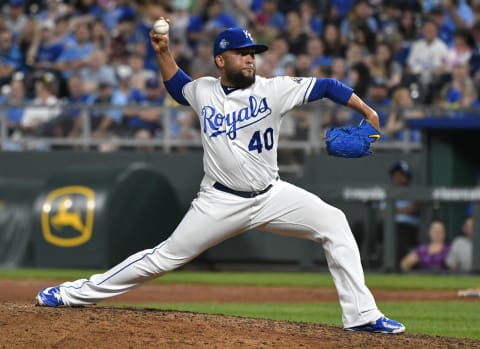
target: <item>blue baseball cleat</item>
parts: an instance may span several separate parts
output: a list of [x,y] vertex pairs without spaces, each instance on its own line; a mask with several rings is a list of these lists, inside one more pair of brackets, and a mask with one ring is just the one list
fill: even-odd
[[38,294],[36,297],[37,303],[38,305],[43,306],[54,307],[63,306],[64,304],[61,297],[60,290],[59,286],[53,286],[55,287],[50,287],[42,289]]
[[399,322],[389,319],[385,315],[374,321],[374,322],[359,326],[348,328],[345,330],[354,331],[360,331],[378,333],[383,333],[392,334],[403,333],[405,330],[405,326]]

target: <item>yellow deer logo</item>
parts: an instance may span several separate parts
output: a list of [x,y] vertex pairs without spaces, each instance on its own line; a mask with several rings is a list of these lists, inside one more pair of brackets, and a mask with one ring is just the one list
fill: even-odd
[[[49,193],[43,204],[42,208],[41,223],[43,235],[46,241],[54,245],[62,247],[75,247],[83,244],[90,240],[92,234],[95,203],[95,194],[93,190],[87,187],[81,186],[68,186],[56,189]],[[78,234],[73,237],[66,237],[64,234],[69,228],[73,229]]]
[[56,228],[54,229],[60,230],[64,227],[69,226],[79,232],[84,231],[85,227],[82,221],[81,212],[79,211],[74,211],[70,212],[69,209],[73,206],[71,196],[66,196],[61,199],[57,209],[57,214],[51,218],[51,224]]

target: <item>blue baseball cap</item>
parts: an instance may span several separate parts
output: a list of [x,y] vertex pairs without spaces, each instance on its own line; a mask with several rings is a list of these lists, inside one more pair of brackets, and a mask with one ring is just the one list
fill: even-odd
[[213,55],[214,57],[228,50],[231,50],[247,48],[253,48],[256,53],[261,53],[268,50],[268,46],[264,44],[259,44],[255,43],[250,33],[246,30],[242,28],[237,27],[233,27],[226,30],[222,32],[216,37],[213,50]]
[[389,171],[390,175],[394,175],[392,174],[396,172],[400,172],[403,173],[410,181],[413,177],[413,174],[410,166],[408,162],[404,160],[399,160],[391,167]]

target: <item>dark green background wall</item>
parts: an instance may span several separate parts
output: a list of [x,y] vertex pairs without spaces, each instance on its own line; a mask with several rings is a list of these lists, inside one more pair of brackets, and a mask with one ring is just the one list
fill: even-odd
[[[141,249],[152,247],[169,236],[188,208],[197,191],[203,175],[201,152],[171,154],[123,152],[114,153],[63,152],[0,153],[0,211],[5,217],[2,231],[7,231],[17,239],[8,241],[2,236],[2,246],[9,246],[3,256],[10,256],[10,263],[22,262],[41,266],[90,267],[107,267]],[[435,139],[434,152],[427,157],[424,152],[408,153],[380,152],[373,156],[360,159],[347,159],[333,158],[322,154],[306,156],[302,176],[298,178],[282,178],[318,193],[344,186],[364,186],[387,185],[391,182],[387,171],[398,159],[406,159],[411,165],[414,172],[413,185],[433,184],[451,186],[472,186],[474,165],[477,160],[466,158],[461,144],[459,149],[442,146],[442,139]],[[96,191],[105,197],[96,213],[95,240],[80,249],[55,249],[44,242],[40,226],[40,210],[38,204],[51,189],[59,186],[79,184],[94,187]],[[287,264],[308,267],[313,261],[323,263],[324,257],[321,248],[311,242],[252,231],[229,240],[209,250],[194,262],[212,267],[222,263],[272,263],[278,265]],[[363,224],[371,212],[368,205],[362,202],[347,202],[340,199],[326,200],[345,211],[351,224]],[[438,211],[448,219],[456,219],[455,224],[451,223],[450,231],[456,235],[465,204],[455,204],[453,209],[444,204]],[[13,217],[13,212],[23,212],[22,216],[16,215],[16,223],[7,217]],[[132,171],[132,168],[144,168],[143,172]],[[19,249],[18,253],[11,253],[15,246]],[[12,261],[11,255],[17,255],[16,261]],[[0,265],[7,263],[0,257]]]
[[[23,193],[17,197],[24,206],[29,200],[33,211],[29,232],[31,244],[24,252],[26,262],[41,266],[90,267],[107,267],[138,250],[155,246],[169,235],[188,208],[197,191],[203,174],[201,153],[180,153],[170,154],[125,152],[119,153],[57,152],[23,152],[19,153],[0,153],[0,182],[10,191],[2,191],[0,185],[0,200],[7,200],[6,206],[14,208],[16,199],[12,192]],[[96,211],[95,239],[81,248],[73,249],[59,249],[47,244],[43,238],[39,221],[41,208],[38,203],[43,201],[46,194],[56,187],[66,185],[85,185],[95,188],[96,192],[105,197]],[[388,168],[399,159],[407,159],[414,169],[414,182],[418,184],[425,183],[425,168],[422,154],[379,153],[374,156],[361,159],[341,159],[320,155],[307,156],[302,178],[283,178],[300,186],[319,189],[351,185],[380,185],[389,183]],[[286,263],[306,265],[313,260],[324,261],[321,249],[310,242],[252,231],[227,241],[205,253],[196,262],[212,265],[218,262],[232,263],[239,262]],[[362,222],[368,214],[368,207],[362,203],[348,203],[339,200],[330,202],[343,209],[351,222]],[[147,173],[132,175],[131,167],[147,167]],[[27,185],[28,195],[24,194]]]

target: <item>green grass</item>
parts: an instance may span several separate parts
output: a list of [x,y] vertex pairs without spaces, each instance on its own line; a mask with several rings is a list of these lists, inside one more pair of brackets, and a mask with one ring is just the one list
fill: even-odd
[[[175,271],[155,280],[152,283],[178,283],[224,285],[284,286],[313,287],[334,287],[330,274],[326,272],[316,273],[291,273],[239,272],[231,272]],[[379,274],[367,273],[366,278],[367,285],[371,288],[386,289],[421,289],[444,290],[455,290],[463,288],[480,287],[480,276],[456,275],[402,274]],[[6,269],[0,271],[0,278],[19,279],[36,279],[71,280],[88,277],[93,274],[103,272],[99,270],[80,270],[62,269],[58,270],[40,269]]]
[[[406,325],[408,333],[422,334],[460,338],[480,339],[480,316],[477,303],[465,302],[423,302],[379,302],[379,308],[386,314]],[[118,304],[118,306],[128,306],[166,310],[186,311],[202,313],[227,315],[304,322],[311,322],[341,326],[340,306],[336,303],[300,303],[286,304],[282,303],[276,304],[208,303],[185,303],[161,304],[143,303],[132,305]]]

